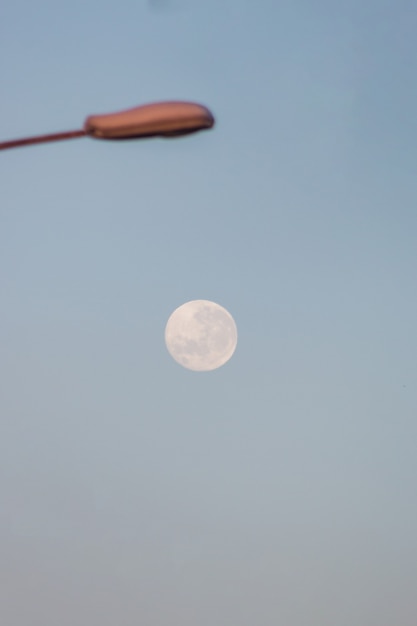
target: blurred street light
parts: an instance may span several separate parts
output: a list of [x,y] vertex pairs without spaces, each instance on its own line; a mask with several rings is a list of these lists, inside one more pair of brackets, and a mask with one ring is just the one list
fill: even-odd
[[123,140],[145,138],[157,136],[166,137],[175,137],[192,133],[211,128],[214,124],[214,117],[206,107],[195,103],[174,101],[172,102],[163,102],[144,105],[123,111],[109,114],[94,115],[87,117],[82,129],[0,142],[0,150],[23,146],[88,136],[98,139],[117,140]]

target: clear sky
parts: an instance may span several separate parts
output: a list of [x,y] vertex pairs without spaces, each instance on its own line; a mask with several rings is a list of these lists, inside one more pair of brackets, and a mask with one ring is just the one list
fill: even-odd
[[[214,130],[179,139],[118,143],[82,139],[0,153],[0,623],[6,626],[362,626],[415,626],[417,610],[417,288],[417,170],[417,14],[412,0],[352,0],[344,4],[322,0],[38,0],[3,0],[0,9],[0,138],[79,128],[88,114],[110,112],[158,100],[192,100],[209,106],[217,120]],[[240,339],[234,357],[221,369],[204,374],[184,370],[171,359],[164,345],[164,326],[173,309],[190,299],[212,299],[228,309],[236,320]]]

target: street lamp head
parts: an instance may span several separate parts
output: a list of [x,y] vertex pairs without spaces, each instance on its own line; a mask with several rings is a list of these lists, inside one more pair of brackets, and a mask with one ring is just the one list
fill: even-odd
[[85,134],[95,138],[115,140],[157,136],[172,137],[184,135],[211,128],[214,124],[214,117],[206,107],[194,103],[173,101],[175,102],[162,102],[139,106],[128,110],[116,113],[90,116],[86,119],[84,126]]

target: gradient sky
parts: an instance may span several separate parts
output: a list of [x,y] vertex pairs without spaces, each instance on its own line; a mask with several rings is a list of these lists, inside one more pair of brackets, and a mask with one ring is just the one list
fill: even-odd
[[[4,0],[0,8],[0,138],[79,128],[88,114],[106,113],[157,100],[192,100],[209,106],[218,121],[214,130],[179,139],[115,143],[84,139],[1,152],[0,186],[0,623],[9,626],[388,626],[415,626],[417,610],[417,290],[416,286],[417,14],[412,0],[353,0],[345,4],[321,0],[70,0]],[[240,343],[230,363],[212,373],[193,373],[174,363],[164,345],[164,326],[173,309],[190,299],[212,299],[227,308],[236,319]]]

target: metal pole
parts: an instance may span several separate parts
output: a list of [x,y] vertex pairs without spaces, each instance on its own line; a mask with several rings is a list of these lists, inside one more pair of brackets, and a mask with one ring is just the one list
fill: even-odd
[[49,142],[57,141],[75,138],[84,136],[88,133],[82,128],[81,130],[69,131],[51,134],[37,136],[19,139],[0,142],[0,150],[4,150],[17,147]]

